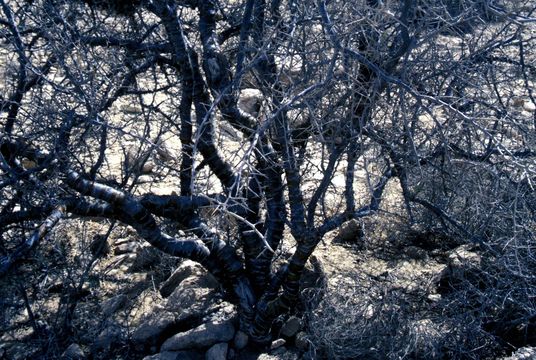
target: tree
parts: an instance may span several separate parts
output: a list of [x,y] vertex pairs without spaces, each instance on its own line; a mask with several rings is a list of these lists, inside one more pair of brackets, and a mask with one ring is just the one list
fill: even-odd
[[[273,320],[296,305],[304,266],[323,237],[346,221],[379,214],[387,183],[399,183],[404,209],[400,214],[411,224],[424,224],[463,242],[477,242],[486,253],[504,259],[520,251],[525,254],[514,275],[526,282],[533,260],[529,253],[534,239],[535,117],[533,8],[528,1],[497,4],[487,1],[279,1],[248,0],[243,2],[146,0],[132,2],[91,0],[83,1],[0,1],[4,94],[0,102],[2,134],[0,148],[0,236],[3,255],[0,272],[6,276],[16,262],[24,260],[55,225],[71,216],[109,219],[111,228],[120,222],[134,228],[140,237],[165,253],[198,261],[220,280],[229,298],[239,305],[241,328],[260,344],[268,341]],[[142,171],[154,154],[159,154],[158,175],[177,191],[158,195],[140,184]],[[291,255],[282,263],[273,262],[285,236],[295,243]],[[256,111],[247,112],[237,105],[246,88],[255,95]],[[514,238],[524,243],[515,249],[503,246]],[[170,152],[169,142],[180,139],[180,151]],[[355,173],[361,170],[367,174],[361,184]],[[342,179],[343,188],[334,188],[334,179]]]

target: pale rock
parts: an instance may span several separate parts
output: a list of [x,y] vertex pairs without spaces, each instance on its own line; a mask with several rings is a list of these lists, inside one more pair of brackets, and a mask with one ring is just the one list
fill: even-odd
[[272,341],[270,348],[272,350],[274,350],[283,346],[286,344],[286,340],[281,338],[279,339],[275,339],[277,340]]
[[528,100],[526,100],[523,105],[523,109],[529,112],[535,112],[536,110],[536,106],[532,101]]
[[168,297],[183,280],[194,275],[199,276],[203,276],[207,273],[205,269],[199,264],[191,260],[184,260],[179,266],[163,283],[160,288],[160,292],[163,297]]
[[120,255],[130,253],[134,253],[136,252],[138,248],[138,244],[134,242],[129,242],[125,243],[122,243],[118,245],[115,246],[114,250],[114,254],[116,255]]
[[262,104],[263,98],[262,92],[260,90],[251,88],[247,88],[241,90],[239,95],[238,106],[241,110],[255,117],[257,117]]
[[137,183],[142,184],[146,183],[150,183],[154,181],[153,180],[152,176],[145,174],[147,175],[142,175],[137,178]]

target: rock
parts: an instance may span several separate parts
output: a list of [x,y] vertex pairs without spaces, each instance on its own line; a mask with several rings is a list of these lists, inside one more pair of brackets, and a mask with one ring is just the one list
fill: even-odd
[[364,224],[355,219],[351,219],[340,226],[339,232],[336,238],[340,241],[345,242],[355,242],[363,239],[364,235]]
[[93,352],[99,351],[103,351],[107,352],[111,350],[112,345],[119,343],[122,335],[121,327],[117,324],[113,323],[106,327],[97,337],[92,346]]
[[512,101],[513,106],[518,107],[523,107],[525,102],[526,101],[522,98],[524,97],[514,97]]
[[536,112],[536,104],[535,104],[531,101],[530,100],[526,100],[523,105],[523,109],[529,112]]
[[277,340],[272,341],[270,348],[272,350],[274,350],[283,346],[286,344],[286,340],[281,338],[279,339],[275,339]]
[[205,360],[227,360],[228,344],[226,343],[219,343],[214,345],[207,351],[205,356]]
[[503,358],[501,359],[503,360],[528,360],[535,359],[536,357],[536,347],[528,346],[517,349],[511,356]]
[[115,296],[107,300],[102,303],[101,307],[103,314],[107,317],[113,314],[119,309],[125,305],[128,299],[126,295],[122,294]]
[[77,343],[72,343],[63,353],[62,355],[62,359],[71,360],[79,360],[84,359],[86,358],[85,354],[80,346],[81,345],[75,344]]
[[206,270],[199,264],[190,260],[184,260],[179,266],[163,283],[160,288],[160,292],[163,297],[168,297],[183,280],[194,275],[198,276],[202,276],[207,274]]
[[309,341],[306,333],[302,331],[296,334],[295,343],[296,348],[299,350],[303,351],[307,351],[309,347]]
[[226,342],[234,338],[235,331],[234,327],[230,321],[220,323],[207,323],[185,332],[177,334],[166,340],[161,347],[162,350],[167,351],[180,350],[193,348],[198,349],[206,348],[221,342]]
[[274,351],[269,354],[262,354],[258,356],[257,360],[298,360],[298,354],[292,351],[290,351],[284,347],[280,347]]
[[257,118],[262,104],[263,98],[262,92],[260,90],[252,88],[241,89],[238,102],[238,107],[245,112]]
[[145,162],[141,168],[141,173],[143,174],[147,174],[152,173],[155,167],[155,166],[154,162],[150,161],[146,162]]
[[147,269],[157,264],[161,261],[161,252],[157,249],[152,246],[148,245],[146,246],[141,246],[137,248],[136,252],[136,256],[129,270],[134,272]]
[[293,316],[291,316],[285,323],[282,327],[280,331],[280,335],[287,338],[293,337],[300,330],[301,326],[301,319],[297,317]]
[[234,338],[233,343],[235,348],[239,350],[240,350],[246,347],[248,343],[249,338],[247,334],[241,331],[237,331]]
[[141,345],[141,348],[153,346],[159,342],[164,334],[170,329],[174,327],[180,320],[176,318],[174,314],[168,311],[163,310],[159,311],[154,311],[144,318],[143,322],[133,331],[132,338],[134,343]]
[[184,327],[189,325],[194,326],[192,322],[203,317],[215,302],[215,292],[213,288],[207,286],[206,277],[202,276],[194,275],[183,280],[164,303],[145,314],[139,325],[134,331],[132,335],[132,339],[134,343],[141,344],[145,347],[153,345],[164,339],[161,339],[171,328]]
[[134,253],[136,252],[138,248],[138,244],[134,242],[127,242],[115,246],[114,250],[114,254],[116,255],[120,255],[130,253]]
[[203,317],[202,322],[206,323],[210,322],[215,323],[221,323],[226,321],[230,321],[234,326],[238,327],[238,318],[235,306],[228,302],[223,301],[212,306],[206,311],[206,316]]
[[22,166],[27,170],[32,169],[37,167],[37,163],[34,161],[30,160],[26,158],[23,158],[21,162]]
[[204,357],[202,353],[197,351],[190,350],[188,351],[166,351],[156,354],[149,356],[144,357],[143,360],[204,360]]
[[153,182],[153,178],[149,175],[142,175],[137,178],[137,182],[141,184],[145,183],[149,183]]

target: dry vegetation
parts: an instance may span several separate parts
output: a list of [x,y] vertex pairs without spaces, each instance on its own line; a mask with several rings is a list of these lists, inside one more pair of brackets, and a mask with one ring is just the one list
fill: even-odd
[[[536,8],[532,1],[441,0],[397,1],[114,1],[0,0],[0,311],[0,359],[58,358],[71,343],[78,343],[91,358],[140,358],[159,349],[131,341],[145,314],[162,300],[158,289],[185,257],[200,262],[220,283],[217,299],[233,303],[252,347],[263,346],[274,338],[289,314],[299,314],[307,334],[299,355],[305,359],[495,359],[525,346],[536,346],[536,188]],[[325,273],[317,280],[311,262]]]

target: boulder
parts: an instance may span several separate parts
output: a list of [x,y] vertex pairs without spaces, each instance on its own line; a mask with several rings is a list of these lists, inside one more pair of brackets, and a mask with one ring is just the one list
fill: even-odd
[[228,344],[224,342],[225,343],[219,343],[214,345],[206,352],[205,356],[205,360],[227,360]]
[[108,317],[115,313],[116,311],[125,305],[128,299],[126,295],[122,294],[113,297],[103,302],[101,306],[102,311],[104,316]]
[[143,360],[204,360],[204,356],[203,356],[202,352],[191,350],[187,351],[166,351],[149,356],[144,357]]
[[214,288],[208,286],[209,283],[204,276],[194,275],[183,280],[180,284],[163,304],[156,306],[144,316],[139,325],[134,331],[132,335],[132,340],[138,344],[143,344],[143,347],[153,346],[165,338],[173,329],[182,328],[188,329],[195,325],[207,312],[215,302],[215,292]]
[[523,107],[524,110],[533,113],[531,112],[536,112],[536,104],[529,100],[528,100],[524,102]]
[[205,269],[199,264],[190,260],[184,260],[179,266],[162,284],[160,288],[160,292],[163,297],[167,297],[172,294],[176,287],[185,279],[192,276],[203,276],[207,273]]
[[177,334],[166,340],[162,345],[161,350],[166,351],[180,350],[193,348],[196,349],[200,349],[209,347],[221,342],[227,342],[234,338],[235,329],[231,321],[227,321],[220,323],[206,323],[188,331]]

